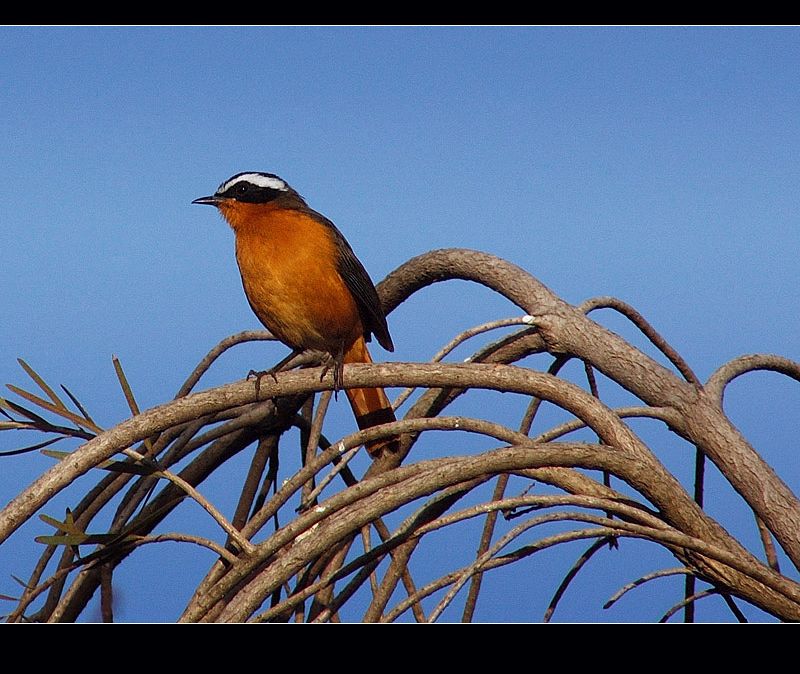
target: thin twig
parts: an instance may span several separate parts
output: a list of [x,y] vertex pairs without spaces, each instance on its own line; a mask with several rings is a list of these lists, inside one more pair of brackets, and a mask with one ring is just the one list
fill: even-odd
[[[674,410],[667,408],[634,406],[630,407],[613,408],[613,412],[621,419],[626,418],[651,418],[669,424],[674,415]],[[563,437],[573,432],[587,428],[587,424],[583,421],[579,420],[574,420],[554,427],[532,438],[534,442],[551,442]]]
[[[518,325],[523,325],[528,326],[532,325],[533,320],[531,316],[525,315],[525,316],[494,320],[468,329],[463,331],[457,335],[434,355],[429,361],[433,363],[441,361],[462,343],[475,336],[496,329]],[[408,387],[399,394],[393,404],[393,409],[397,410],[414,392],[415,387]],[[470,362],[471,358],[467,358],[466,362]]]
[[724,591],[721,595],[724,600],[738,622],[743,623],[749,622],[745,616],[739,608],[730,594]]
[[557,521],[572,520],[591,522],[601,526],[605,526],[613,529],[614,521],[607,518],[601,518],[575,513],[556,513],[542,515],[531,519],[516,526],[498,540],[498,542],[472,563],[457,582],[453,586],[435,608],[429,616],[429,622],[434,622],[454,598],[460,589],[470,576],[490,558],[514,539],[531,528],[547,522]]
[[566,591],[572,581],[594,554],[608,545],[609,540],[601,538],[594,542],[586,549],[576,561],[567,573],[554,594],[545,612],[543,619],[544,622],[549,622],[561,598]]
[[[488,559],[481,565],[484,572],[502,567],[518,561],[522,558],[553,546],[572,541],[603,537],[612,534],[616,535],[616,529],[599,527],[595,529],[576,530],[550,536],[540,539],[534,544],[517,553]],[[417,593],[401,601],[388,613],[384,617],[382,622],[393,622],[410,607],[437,591],[455,583],[470,571],[470,566],[466,566],[445,575],[420,588]]]
[[[533,397],[527,409],[520,425],[520,432],[529,435],[531,430],[534,419],[541,406],[542,399],[538,397]],[[558,354],[548,368],[547,373],[555,376],[567,362],[568,363],[571,357],[563,354]]]
[[674,568],[664,569],[647,574],[627,584],[618,590],[603,606],[604,609],[608,609],[629,591],[649,581],[659,578],[682,574],[689,575],[695,573],[687,567],[678,567]]
[[[313,505],[318,497],[328,484],[339,474],[348,467],[348,463],[356,456],[361,448],[360,445],[347,450],[333,467],[318,483],[310,492],[302,497],[300,505],[298,507],[298,511],[302,511],[307,509]],[[339,443],[340,450],[345,451],[345,446],[341,443]]]
[[7,618],[8,622],[17,622],[23,618],[24,611],[35,599],[48,590],[55,584],[62,581],[70,573],[81,566],[83,562],[74,562],[73,564],[59,569],[41,584],[34,586],[25,586],[25,592],[20,599],[17,607]]
[[699,380],[683,359],[641,314],[628,304],[614,297],[598,297],[583,302],[579,307],[587,315],[596,309],[609,308],[616,310],[627,318],[647,337],[650,342],[660,350],[682,375],[684,379],[698,388],[702,386]]
[[[174,484],[200,505],[221,527],[243,552],[250,553],[255,549],[252,543],[242,536],[238,530],[221,514],[213,504],[204,497],[190,484],[182,478],[168,470],[155,470],[152,475],[162,477]],[[146,457],[132,450],[125,450],[125,454],[138,461],[146,460]]]
[[712,588],[696,593],[686,597],[668,610],[658,621],[660,623],[664,623],[668,621],[670,617],[680,610],[681,608],[685,608],[687,604],[693,603],[702,598],[720,594],[719,590],[715,588]]
[[[402,564],[402,573],[401,577],[404,588],[409,596],[416,592],[415,584],[410,572],[407,562]],[[382,518],[378,518],[373,523],[382,541],[386,542],[392,537]],[[418,604],[411,608],[417,622],[422,623],[426,622],[424,611],[421,605]],[[393,559],[395,554],[410,556],[411,552],[406,553],[401,545],[398,549],[393,552]]]
[[276,437],[275,435],[269,435],[258,441],[234,514],[231,523],[237,530],[241,530],[248,518],[250,512],[270,455],[273,449]]
[[[279,441],[280,435],[274,434],[269,437],[270,446],[269,459],[269,463],[267,471],[257,497],[254,502],[248,520],[249,521],[253,518],[254,514],[261,509],[270,491],[276,489],[279,467]],[[279,528],[277,511],[274,516],[275,531]]]
[[[397,584],[398,580],[406,576],[410,577],[408,565],[411,557],[418,545],[419,540],[412,540],[400,545],[391,552],[392,560],[384,576],[380,585],[373,590],[373,599],[367,611],[362,619],[362,622],[378,622]],[[419,623],[425,621],[423,610],[418,604],[414,613]],[[416,590],[412,587],[407,589],[408,594],[412,594]]]
[[[483,575],[480,571],[473,574],[462,614],[462,622],[472,622],[482,582]],[[489,548],[494,533],[499,511],[493,509],[487,514],[475,558],[481,558]],[[509,474],[505,473],[498,477],[491,501],[500,501],[504,497],[509,478]]]
[[[303,438],[304,442],[304,451],[303,464],[306,465],[311,462],[316,455],[319,444],[323,423],[328,410],[332,395],[332,391],[325,391],[320,395],[318,404],[310,427],[308,431],[307,438]],[[312,478],[304,485],[301,500],[302,507],[309,507],[313,499],[310,495],[314,490],[314,482]]]
[[[360,531],[363,548],[366,554],[373,548],[372,544],[369,525],[367,525],[362,527]],[[373,597],[378,593],[378,584],[376,575],[374,569],[373,572],[369,575],[370,587]]]
[[238,333],[225,338],[209,351],[198,364],[178,391],[175,397],[180,398],[188,395],[203,375],[220,355],[230,348],[241,343],[251,341],[274,341],[275,337],[267,331],[263,330],[252,330]]
[[[694,461],[694,479],[693,498],[700,508],[704,507],[705,460],[705,456],[700,448],[696,446]],[[696,588],[696,577],[692,574],[687,574],[684,580],[684,599],[687,600],[684,606],[684,623],[693,623],[695,616],[695,601],[688,601],[689,598],[695,596]]]
[[216,543],[212,540],[202,537],[181,533],[162,533],[155,535],[134,538],[131,542],[132,545],[139,546],[169,541],[171,542],[190,543],[206,548],[210,550],[224,559],[229,563],[235,563],[236,557],[232,552]]
[[[464,606],[464,611],[461,616],[462,622],[471,622],[474,615],[483,578],[483,573],[479,571],[472,577]],[[477,557],[483,555],[489,548],[497,521],[497,511],[493,510],[486,517],[478,546]],[[529,436],[534,418],[541,405],[542,399],[534,396],[527,408],[520,424],[519,432]],[[564,365],[569,362],[570,357],[559,353],[547,369],[547,373],[555,376]],[[504,474],[497,478],[497,483],[492,500],[499,501],[504,496],[508,480],[508,474]]]
[[103,564],[99,566],[100,576],[100,584],[101,614],[104,623],[113,623],[113,570],[111,565],[107,564]]
[[772,569],[780,574],[780,566],[775,546],[770,532],[762,520],[754,513],[755,519],[759,534],[765,553],[767,562]]

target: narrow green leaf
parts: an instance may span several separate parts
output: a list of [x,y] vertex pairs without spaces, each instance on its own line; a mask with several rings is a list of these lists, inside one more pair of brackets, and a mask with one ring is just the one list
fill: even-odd
[[116,355],[112,356],[112,360],[119,382],[124,394],[130,410],[134,415],[138,415],[140,412],[131,388],[122,368],[121,364]]
[[42,417],[22,406],[9,400],[0,397],[0,407],[4,407],[24,416],[41,426],[46,427],[50,426],[49,422]]
[[65,438],[62,437],[56,437],[41,443],[14,450],[0,451],[0,456],[8,456],[17,455],[34,451],[47,446]]
[[63,390],[68,396],[83,416],[86,419],[92,423],[95,423],[91,416],[85,408],[80,402],[77,398],[65,385],[62,384],[60,385]]
[[140,463],[117,461],[109,461],[97,466],[110,472],[126,473],[145,476],[147,475],[151,475],[158,470],[158,468],[144,465]]
[[64,522],[60,521],[45,514],[40,514],[39,517],[42,521],[67,534],[80,535],[85,537],[87,534],[75,524],[74,519],[71,512],[68,510]]
[[87,543],[87,535],[71,534],[67,534],[65,535],[37,536],[34,540],[38,543],[46,545],[51,545],[78,546]]
[[31,378],[45,393],[56,406],[63,410],[67,409],[65,405],[53,390],[52,388],[48,386],[41,376],[36,373],[31,366],[26,363],[22,358],[17,358],[18,362],[20,365]]
[[65,409],[62,409],[43,399],[25,390],[10,384],[5,385],[13,392],[40,407],[65,418],[80,426],[87,428],[97,433],[102,433],[104,430],[92,422],[79,416]]
[[[157,466],[149,466],[137,462],[123,461],[117,461],[109,459],[102,462],[94,467],[114,472],[135,474],[138,475],[150,475],[158,470]],[[70,456],[72,452],[53,450],[43,450],[42,454],[51,458],[62,460]]]
[[51,458],[54,458],[58,460],[62,460],[66,458],[72,454],[72,452],[53,450],[46,450],[42,452],[42,454]]
[[35,537],[35,541],[42,544],[49,545],[79,546],[82,545],[107,545],[114,542],[121,537],[117,534],[84,534],[70,533],[72,534],[48,535]]
[[39,514],[39,518],[47,524],[49,524],[54,527],[61,530],[62,528],[62,524],[60,521],[45,514]]
[[[139,415],[140,409],[136,401],[132,390],[126,377],[120,362],[118,358],[114,354],[112,361],[121,387],[129,407],[133,415]],[[143,441],[148,454],[152,454],[153,448],[149,438],[145,438]]]
[[28,584],[17,576],[13,574],[10,574],[12,579],[20,585],[25,589],[29,589],[29,588]]

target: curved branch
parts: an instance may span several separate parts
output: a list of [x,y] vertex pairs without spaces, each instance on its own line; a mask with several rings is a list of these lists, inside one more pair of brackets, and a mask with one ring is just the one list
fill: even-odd
[[[256,555],[238,562],[235,572],[220,579],[201,596],[197,596],[184,613],[183,620],[202,619],[203,614],[238,583],[238,579],[249,576],[260,564],[260,560],[273,560],[250,583],[228,599],[217,619],[239,621],[246,619],[274,589],[299,570],[305,559],[314,558],[371,520],[421,496],[432,493],[448,485],[482,475],[513,471],[543,465],[569,465],[601,470],[607,469],[632,482],[641,481],[640,469],[630,465],[623,452],[599,451],[596,445],[561,444],[532,447],[512,447],[474,456],[428,461],[400,468],[364,481],[322,503],[313,512],[304,514],[259,546]],[[673,545],[699,550],[705,556],[692,558],[706,576],[718,579],[721,584],[735,586],[735,592],[760,605],[768,603],[782,614],[800,616],[800,588],[765,567],[748,553],[724,538],[718,542],[707,527],[712,525],[699,510],[697,517],[706,521],[706,541],[692,535],[659,533],[657,539]],[[292,540],[291,555],[272,556]],[[636,526],[620,520],[614,520],[614,531]],[[720,568],[712,559],[719,559],[726,565]],[[301,535],[313,527],[314,536]],[[651,540],[655,529],[647,527]],[[739,575],[746,568],[746,576]]]
[[[480,334],[493,330],[501,328],[522,325],[530,325],[532,321],[532,317],[526,316],[503,319],[500,319],[478,325],[463,331],[457,335],[443,347],[431,358],[430,362],[440,362],[456,348],[469,339]],[[407,388],[399,394],[392,407],[396,410],[414,393],[414,388]],[[467,358],[464,362],[469,362],[473,358]]]
[[250,341],[274,341],[275,337],[268,331],[264,330],[251,330],[242,332],[229,336],[222,340],[214,347],[206,355],[198,364],[178,391],[175,397],[178,398],[188,395],[203,375],[220,355],[235,345]]
[[800,382],[800,363],[780,356],[769,354],[752,354],[738,357],[728,362],[716,370],[709,379],[706,385],[707,391],[721,406],[726,386],[736,378],[746,373],[756,371],[770,371],[780,373]]
[[664,623],[668,621],[670,617],[683,608],[695,602],[700,599],[711,596],[719,595],[720,591],[716,588],[711,588],[693,594],[685,598],[673,606],[659,619],[658,623]]
[[[693,504],[677,481],[663,468],[614,413],[582,389],[551,376],[511,366],[475,364],[413,364],[394,363],[378,365],[348,365],[345,369],[345,386],[425,385],[429,386],[486,388],[539,396],[560,405],[588,423],[604,443],[620,450],[617,454],[622,464],[602,466],[628,479],[679,528],[702,538],[724,541],[723,545],[745,552],[722,529]],[[7,506],[0,515],[0,536],[6,537],[39,507],[73,479],[132,443],[175,424],[231,407],[255,401],[253,382],[240,382],[212,390],[191,395],[145,412],[96,438],[52,468]],[[261,385],[262,396],[307,394],[315,390],[329,390],[333,383],[330,375],[320,382],[317,370],[280,373],[277,382],[266,380]],[[363,435],[365,439],[382,431],[374,428]],[[522,465],[520,468],[545,467],[540,465]],[[558,462],[548,466],[577,465]],[[383,460],[382,456],[372,465],[371,470]],[[301,516],[293,525],[303,521]]]
[[677,378],[668,370],[618,336],[589,319],[578,309],[566,303],[523,269],[489,254],[463,249],[443,249],[424,254],[410,260],[393,272],[378,286],[384,306],[391,309],[417,290],[433,283],[451,279],[470,280],[495,290],[535,318],[534,325],[550,352],[572,354],[589,363],[652,407],[673,407],[680,415],[672,429],[692,442],[709,457],[765,523],[796,566],[800,569],[800,501],[728,420],[715,399],[693,385]]
[[627,584],[618,590],[603,606],[604,609],[608,609],[629,591],[645,583],[658,578],[667,577],[677,575],[691,575],[694,573],[692,569],[685,567],[678,567],[676,568],[665,569],[647,574]]
[[604,539],[602,538],[597,540],[588,548],[583,552],[570,569],[558,587],[545,612],[544,617],[544,622],[549,622],[561,598],[564,594],[572,581],[591,558],[598,552],[609,544],[610,539]]
[[660,350],[682,375],[686,381],[700,388],[701,384],[698,378],[684,360],[640,313],[627,303],[615,297],[606,296],[589,299],[580,304],[578,308],[588,314],[597,309],[608,308],[616,310],[627,318],[647,337],[650,342]]

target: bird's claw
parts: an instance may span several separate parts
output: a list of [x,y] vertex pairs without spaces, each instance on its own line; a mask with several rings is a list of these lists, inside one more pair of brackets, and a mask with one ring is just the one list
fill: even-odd
[[247,375],[247,380],[255,378],[256,399],[260,398],[260,393],[261,379],[265,376],[271,376],[277,384],[277,376],[274,369],[259,371],[251,369]]

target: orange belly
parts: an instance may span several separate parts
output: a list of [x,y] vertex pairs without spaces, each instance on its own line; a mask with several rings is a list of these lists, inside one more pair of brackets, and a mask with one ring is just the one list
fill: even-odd
[[236,254],[245,292],[253,310],[264,325],[277,337],[292,348],[315,349],[335,354],[348,346],[363,333],[357,307],[336,266],[337,255],[333,239],[324,226],[303,213],[294,211],[278,211],[270,215],[254,219],[247,217],[248,226],[233,227],[236,233]]

